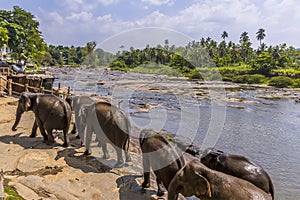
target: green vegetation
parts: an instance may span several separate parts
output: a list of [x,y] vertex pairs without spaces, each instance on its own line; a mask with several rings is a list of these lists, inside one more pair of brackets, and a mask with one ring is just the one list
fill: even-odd
[[35,16],[28,12],[17,6],[14,6],[12,11],[0,10],[0,31],[1,39],[0,43],[1,47],[5,44],[9,46],[12,51],[12,58],[19,63],[23,60],[29,60],[34,62],[39,63],[43,57],[45,50],[46,45],[42,37],[41,33],[38,29],[39,25],[39,21],[36,21]]
[[243,75],[239,75],[232,78],[232,81],[238,83],[256,84],[266,83],[266,77],[264,75],[260,74],[247,74]]
[[291,87],[295,84],[294,83],[293,79],[289,78],[290,77],[279,76],[277,77],[272,77],[269,81],[269,85],[281,88],[283,88]]
[[[252,45],[248,32],[242,32],[237,43],[230,41],[226,41],[228,34],[225,30],[221,35],[222,41],[218,43],[209,37],[200,39],[199,41],[191,41],[185,46],[176,47],[175,45],[170,45],[167,38],[163,45],[159,44],[154,47],[148,45],[143,49],[123,49],[115,54],[109,53],[100,48],[96,48],[97,44],[93,41],[87,43],[85,47],[63,46],[46,45],[44,42],[38,29],[39,24],[33,15],[18,7],[14,7],[12,11],[0,10],[0,37],[1,35],[0,45],[7,44],[12,50],[12,55],[15,60],[30,60],[34,62],[38,65],[53,66],[68,66],[75,67],[83,65],[90,67],[96,67],[103,66],[108,67],[114,70],[131,71],[143,73],[154,73],[165,74],[175,76],[184,76],[191,79],[204,80],[220,80],[247,83],[265,83],[279,87],[285,86],[290,87],[299,87],[300,67],[300,50],[296,49],[292,46],[288,47],[285,43],[273,46],[269,46],[263,42],[266,35],[265,29],[261,28],[256,32],[256,38],[259,42],[259,46],[255,49]],[[272,78],[278,76],[286,77],[276,79]],[[277,82],[283,81],[282,85]]]
[[4,199],[8,200],[24,200],[17,192],[15,188],[10,187],[6,187],[5,189],[4,187],[4,192],[9,196]]

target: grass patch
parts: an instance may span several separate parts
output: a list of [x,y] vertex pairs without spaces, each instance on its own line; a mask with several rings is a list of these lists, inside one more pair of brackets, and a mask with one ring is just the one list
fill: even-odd
[[134,68],[130,70],[132,72],[148,74],[156,74],[172,76],[183,76],[179,71],[172,68],[168,66],[154,63],[149,63],[147,64],[143,64]]
[[7,200],[26,200],[20,196],[17,192],[15,188],[10,187],[6,187],[5,186],[4,191],[7,195],[8,196],[4,199]]

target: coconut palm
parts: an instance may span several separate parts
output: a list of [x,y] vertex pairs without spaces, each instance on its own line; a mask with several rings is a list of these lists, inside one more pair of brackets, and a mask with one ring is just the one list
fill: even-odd
[[259,40],[260,44],[261,47],[261,41],[265,38],[266,34],[265,33],[265,29],[261,28],[256,32],[256,39]]
[[221,37],[223,38],[224,42],[225,40],[228,36],[228,33],[226,31],[222,31],[224,32],[221,34]]

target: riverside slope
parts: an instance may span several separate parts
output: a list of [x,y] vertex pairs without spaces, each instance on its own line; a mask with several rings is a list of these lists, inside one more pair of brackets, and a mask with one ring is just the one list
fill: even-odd
[[[142,177],[142,166],[141,156],[136,142],[131,144],[131,154],[133,161],[128,166],[118,169],[112,169],[111,167],[116,162],[114,149],[110,148],[111,160],[101,160],[102,153],[95,143],[92,156],[83,156],[84,148],[80,147],[78,139],[73,135],[69,135],[71,146],[68,148],[61,147],[62,141],[60,132],[57,132],[56,143],[52,146],[48,146],[42,142],[42,138],[39,132],[37,138],[29,138],[34,117],[32,112],[24,113],[16,132],[10,131],[15,118],[15,112],[17,103],[17,99],[12,97],[0,97],[0,167],[4,172],[4,183],[5,187],[11,187],[15,188],[19,195],[26,199],[63,199],[61,200],[91,199],[95,200],[102,199],[157,199],[155,187],[145,191],[141,189]],[[155,186],[154,181],[151,185]]]

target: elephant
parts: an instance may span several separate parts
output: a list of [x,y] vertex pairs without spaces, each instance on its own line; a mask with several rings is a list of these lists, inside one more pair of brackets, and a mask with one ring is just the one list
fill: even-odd
[[202,200],[242,200],[270,200],[272,199],[271,195],[262,190],[251,183],[242,179],[220,172],[211,169],[207,167],[203,164],[197,159],[193,159],[185,164],[185,166],[179,170],[171,181],[168,188],[168,200],[176,200],[179,193],[184,196],[187,197],[195,195]]
[[[16,112],[16,119],[14,125],[11,127],[14,132],[20,121],[22,114],[27,111],[33,111],[35,115],[35,121],[33,127],[36,131],[37,126],[38,126],[45,142],[49,145],[54,144],[54,138],[52,134],[53,129],[63,130],[64,136],[64,141],[63,146],[66,147],[68,146],[68,139],[67,135],[70,124],[71,116],[71,108],[69,104],[64,100],[54,95],[50,94],[39,94],[35,93],[23,92],[18,100],[18,104]],[[31,136],[35,136],[36,132],[31,134]]]
[[86,150],[84,154],[87,155],[91,154],[90,143],[91,143],[92,133],[94,132],[99,143],[101,144],[103,152],[103,158],[106,159],[110,157],[107,150],[107,143],[112,144],[115,149],[117,153],[117,162],[114,167],[118,168],[123,166],[124,162],[122,155],[122,149],[125,153],[126,162],[130,162],[131,158],[128,151],[130,139],[129,135],[131,126],[128,118],[123,111],[108,102],[101,101],[90,104],[85,104],[80,108],[78,117],[79,125],[78,130],[84,130],[84,132],[79,132],[80,140],[85,143]]
[[177,149],[162,135],[158,133],[151,129],[144,129],[140,132],[140,136],[139,140],[141,149],[142,150],[143,164],[144,181],[141,187],[146,188],[150,187],[150,166],[154,172],[156,176],[156,180],[158,188],[157,195],[160,196],[164,195],[164,191],[162,185],[166,188],[168,188],[169,184],[173,177],[177,172],[179,170],[183,167],[184,163],[183,157]]
[[[70,104],[73,111],[74,111],[75,117],[75,124],[73,126],[71,133],[74,134],[76,133],[78,128],[75,127],[79,127],[79,118],[78,120],[79,111],[82,105],[89,104],[91,104],[95,102],[91,97],[85,96],[71,96],[73,97],[69,97],[65,100]],[[78,132],[82,132],[85,130],[78,130]],[[79,133],[78,136],[79,138]]]
[[227,154],[213,148],[207,148],[204,152],[201,158],[201,163],[202,163],[211,169],[219,171],[239,178],[246,180],[250,182],[264,191],[271,194],[271,195],[274,200],[274,187],[271,179],[267,172],[260,166],[247,158],[241,155]]

